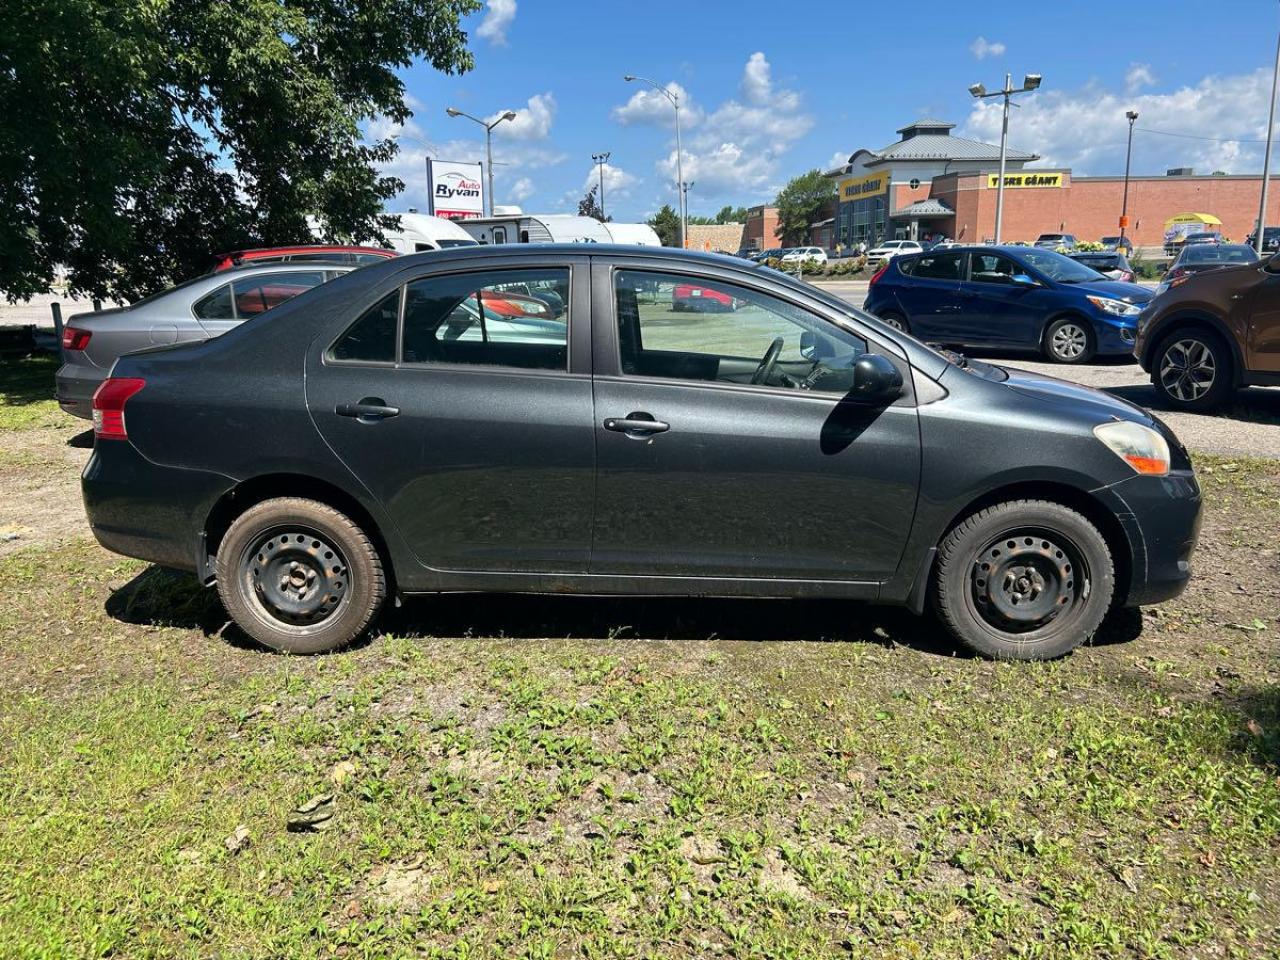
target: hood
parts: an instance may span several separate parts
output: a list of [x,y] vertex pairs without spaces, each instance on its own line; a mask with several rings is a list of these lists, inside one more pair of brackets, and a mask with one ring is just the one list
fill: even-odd
[[1134,283],[1122,281],[1101,280],[1077,284],[1066,284],[1065,288],[1077,290],[1084,294],[1091,294],[1124,301],[1128,303],[1145,304],[1154,297],[1154,291]]
[[1113,420],[1129,420],[1153,427],[1155,422],[1147,412],[1139,407],[1104,391],[1056,378],[1019,369],[1005,367],[1008,377],[1005,386],[1028,398],[1048,403],[1062,410],[1074,413],[1097,424]]

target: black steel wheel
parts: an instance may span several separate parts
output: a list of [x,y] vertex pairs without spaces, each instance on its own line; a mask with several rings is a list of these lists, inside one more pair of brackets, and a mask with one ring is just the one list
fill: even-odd
[[1096,527],[1080,514],[1058,503],[1023,500],[999,504],[976,513],[956,526],[940,545],[934,584],[935,607],[943,623],[958,640],[979,654],[1004,659],[1044,659],[1059,656],[1088,640],[1099,626],[1111,602],[1115,582],[1110,549]]
[[323,653],[347,645],[364,631],[380,609],[387,589],[380,556],[366,533],[341,512],[325,504],[301,498],[277,498],[252,506],[232,523],[217,552],[217,578],[219,594],[231,618],[250,636],[273,649],[296,653]]

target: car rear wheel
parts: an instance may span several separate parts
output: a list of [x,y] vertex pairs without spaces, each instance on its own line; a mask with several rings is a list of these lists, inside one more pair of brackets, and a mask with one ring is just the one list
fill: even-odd
[[888,325],[903,332],[909,333],[910,329],[909,324],[905,317],[895,312],[889,312],[878,315],[881,320]]
[[1085,363],[1092,359],[1096,348],[1093,333],[1086,322],[1076,318],[1068,317],[1054,321],[1046,330],[1044,340],[1044,350],[1050,360],[1061,363],[1074,364]]
[[1153,381],[1158,393],[1169,404],[1184,410],[1205,411],[1221,406],[1227,401],[1232,390],[1232,359],[1229,349],[1219,336],[1205,330],[1194,329],[1173,332],[1163,340],[1157,350],[1153,374]]
[[299,654],[327,652],[345,646],[363,633],[380,609],[385,598],[386,582],[380,557],[367,535],[343,513],[323,503],[300,498],[277,498],[252,506],[232,523],[218,549],[216,564],[218,592],[230,616],[250,637],[274,649]]
[[934,580],[935,607],[940,619],[956,639],[976,653],[999,659],[1036,660],[1060,657],[1092,637],[1109,608],[1114,588],[1113,561],[1104,537],[1085,517],[1067,507],[1047,501],[1020,500],[1002,503],[975,513],[952,530],[940,545]]

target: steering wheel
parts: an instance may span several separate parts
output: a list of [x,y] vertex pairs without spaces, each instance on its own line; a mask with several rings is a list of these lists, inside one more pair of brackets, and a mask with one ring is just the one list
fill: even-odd
[[750,381],[751,385],[758,385],[765,384],[773,373],[778,358],[784,346],[784,337],[777,337],[771,343],[762,358]]

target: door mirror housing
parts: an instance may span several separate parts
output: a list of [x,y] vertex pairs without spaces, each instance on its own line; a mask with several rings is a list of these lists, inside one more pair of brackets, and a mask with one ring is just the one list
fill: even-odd
[[853,387],[848,395],[850,399],[863,403],[888,405],[901,395],[903,387],[903,378],[897,367],[887,358],[879,354],[865,353],[856,360],[853,367],[854,375]]
[[1040,285],[1034,278],[1029,275],[1022,273],[1012,274],[1010,278],[1012,285],[1022,287],[1036,287]]

